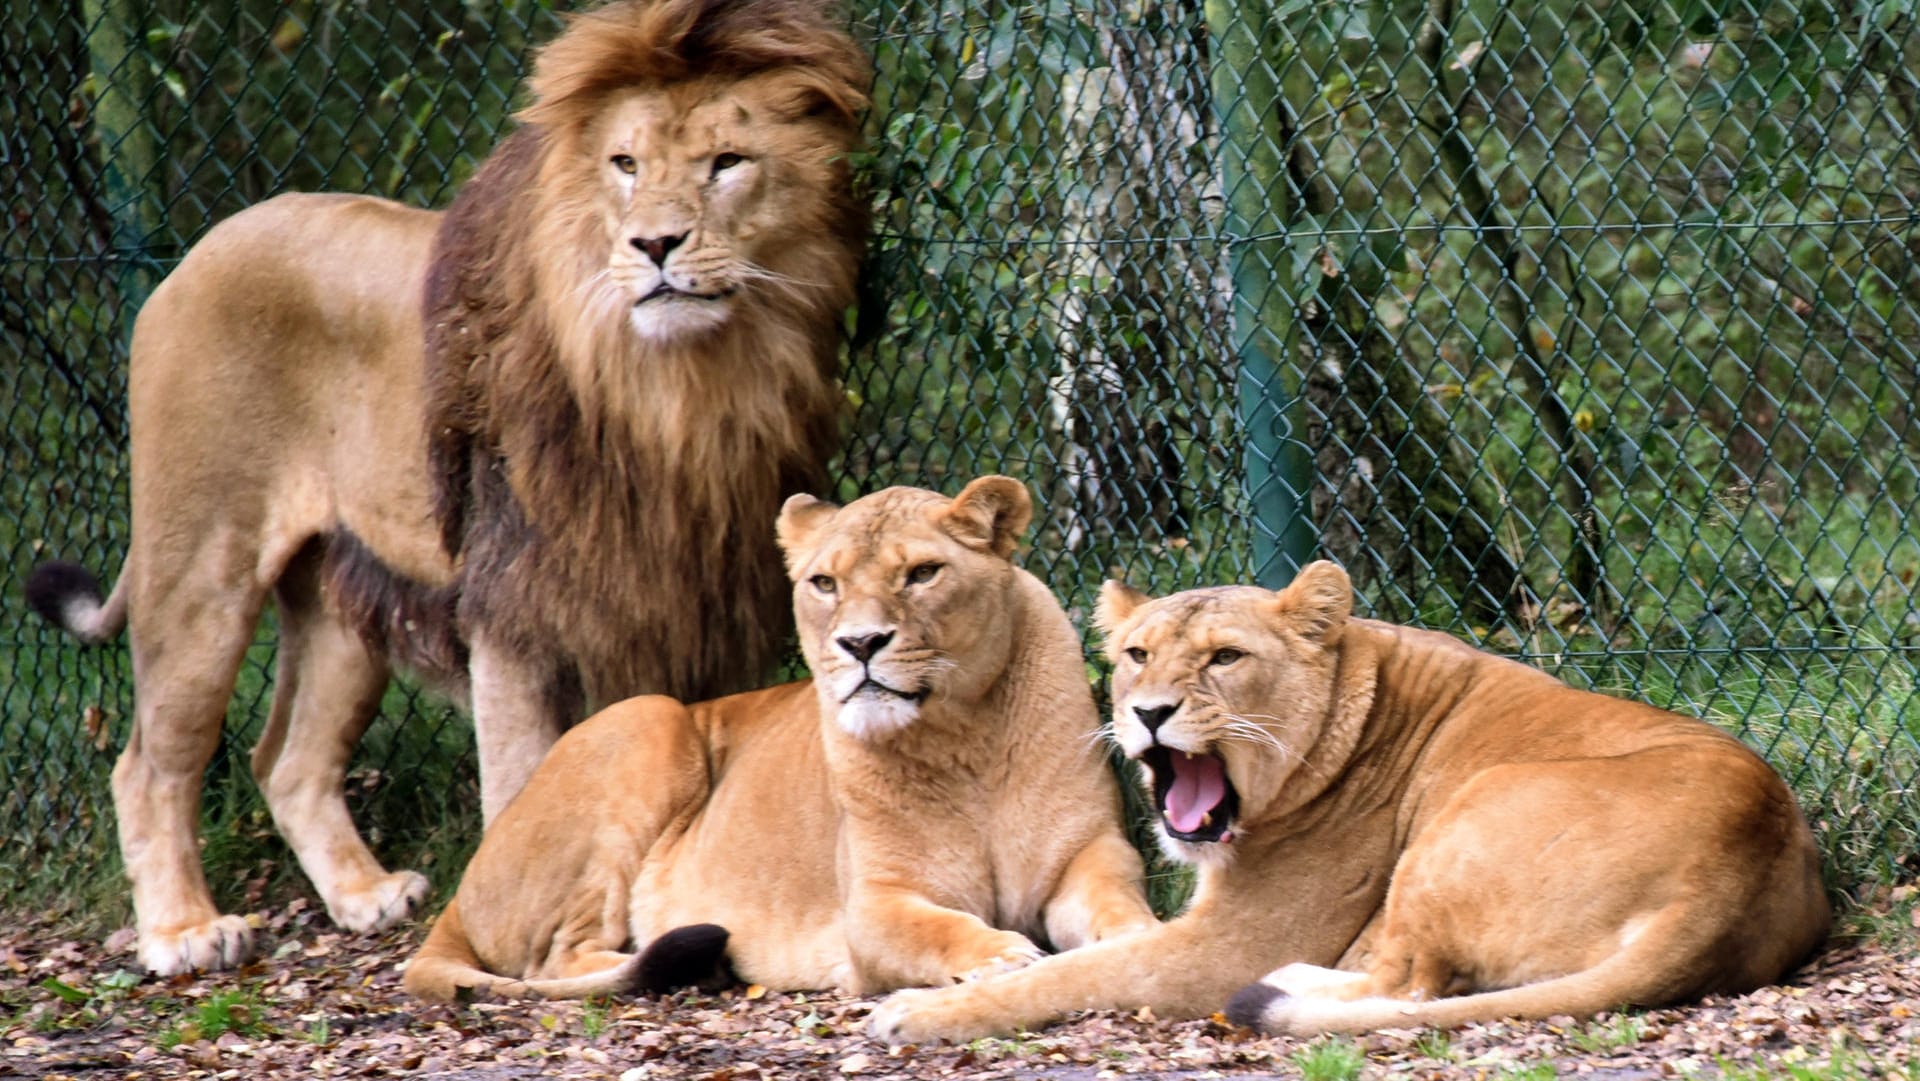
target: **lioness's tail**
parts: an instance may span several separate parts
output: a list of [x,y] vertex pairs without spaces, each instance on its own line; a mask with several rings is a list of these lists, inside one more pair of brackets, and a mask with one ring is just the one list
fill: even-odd
[[1537,1020],[1556,1015],[1586,1017],[1630,1005],[1656,1006],[1683,996],[1675,988],[1650,986],[1645,958],[1625,950],[1587,969],[1515,988],[1421,1001],[1374,997],[1346,1001],[1305,995],[1290,995],[1262,979],[1234,994],[1225,1011],[1231,1023],[1275,1034],[1301,1036],[1335,1033],[1355,1034],[1385,1028],[1452,1028],[1467,1024],[1505,1019]]
[[93,574],[79,564],[65,561],[49,561],[36,567],[25,582],[24,593],[29,606],[45,619],[90,644],[104,643],[118,635],[126,625],[128,585],[130,578],[124,569],[111,595],[104,597],[99,583]]
[[460,921],[457,899],[449,904],[404,972],[403,983],[406,992],[425,999],[450,1002],[475,997],[571,999],[629,993],[656,993],[692,985],[711,987],[729,980],[724,951],[730,932],[715,924],[698,924],[675,929],[655,940],[644,950],[613,967],[576,977],[526,980],[497,975],[482,968]]

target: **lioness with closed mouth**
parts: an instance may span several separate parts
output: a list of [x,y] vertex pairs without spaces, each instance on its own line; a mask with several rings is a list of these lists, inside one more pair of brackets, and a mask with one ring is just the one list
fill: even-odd
[[1115,667],[1112,738],[1146,769],[1164,849],[1199,868],[1190,909],[1155,931],[1075,952],[960,988],[898,992],[873,1013],[872,1032],[894,1044],[965,1038],[1037,1025],[1076,1009],[1152,1007],[1163,1016],[1199,1017],[1223,1008],[1234,1022],[1292,1035],[1576,1014],[1752,989],[1789,973],[1823,941],[1830,920],[1814,841],[1785,784],[1755,753],[1710,725],[1646,705],[1572,688],[1536,669],[1475,650],[1446,635],[1350,617],[1352,586],[1341,568],[1321,561],[1279,593],[1251,587],[1203,589],[1152,600],[1114,581],[1103,587],[1097,618]]
[[740,978],[776,989],[843,989],[861,993],[970,979],[1030,963],[1043,954],[1158,926],[1144,898],[1142,860],[1123,835],[1118,784],[1091,736],[1099,729],[1077,633],[1044,585],[1009,561],[1032,512],[1027,488],[1006,476],[978,478],[952,500],[922,489],[890,488],[840,508],[804,495],[787,500],[776,529],[790,572],[801,643],[814,679],[687,706],[660,696],[628,699],[566,733],[485,834],[456,894],[404,975],[410,993],[447,1000],[468,989],[550,997],[660,989],[717,978],[723,959]]

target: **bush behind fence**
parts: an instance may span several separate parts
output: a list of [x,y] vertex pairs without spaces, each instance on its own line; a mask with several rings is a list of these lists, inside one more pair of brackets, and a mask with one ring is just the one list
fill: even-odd
[[[1303,559],[1329,555],[1352,569],[1370,614],[1440,627],[1592,685],[1707,715],[1766,752],[1806,799],[1841,884],[1902,874],[1920,837],[1914,695],[1916,430],[1917,74],[1914,0],[1359,3],[1304,0],[987,4],[861,0],[850,14],[878,64],[865,173],[879,221],[845,378],[853,420],[840,468],[842,497],[898,482],[946,488],[988,469],[1024,476],[1041,502],[1028,561],[1082,620],[1100,579],[1116,574],[1155,592],[1226,581],[1282,582]],[[2,896],[117,908],[107,776],[132,714],[125,648],[82,649],[25,615],[18,582],[36,560],[61,555],[113,574],[126,544],[125,336],[142,297],[210,224],[279,190],[351,190],[442,206],[511,119],[528,50],[559,25],[547,4],[89,0],[75,6],[15,5],[0,19],[9,94],[0,98],[7,219],[0,227],[0,421],[8,435],[0,488],[4,763]],[[355,768],[359,810],[387,853],[451,874],[479,826],[465,723],[446,707],[396,688]],[[271,670],[271,628],[248,659],[208,807],[216,890],[243,899],[285,871],[243,766]]]

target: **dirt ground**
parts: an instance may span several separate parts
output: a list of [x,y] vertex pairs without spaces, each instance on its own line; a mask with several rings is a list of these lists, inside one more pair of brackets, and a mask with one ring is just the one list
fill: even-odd
[[[766,993],[757,988],[605,1003],[422,1005],[400,993],[396,968],[424,934],[418,926],[380,936],[344,936],[301,902],[259,915],[263,959],[237,973],[163,980],[137,976],[125,930],[102,942],[62,937],[48,919],[10,919],[0,934],[0,1078],[148,1078],[271,1079],[405,1076],[500,1081],[543,1077],[752,1081],[790,1076],[918,1079],[1019,1077],[1081,1081],[1109,1078],[1305,1077],[1309,1081],[1353,1081],[1352,1047],[1256,1037],[1219,1020],[1171,1022],[1150,1017],[1095,1013],[1020,1039],[891,1051],[863,1035],[872,1001],[839,996]],[[1615,1081],[1700,1075],[1789,1081],[1920,1076],[1920,950],[1910,934],[1891,947],[1864,940],[1838,941],[1784,986],[1681,1008],[1526,1024],[1488,1024],[1444,1034],[1392,1030],[1360,1039],[1358,1077],[1530,1081],[1584,1075]]]

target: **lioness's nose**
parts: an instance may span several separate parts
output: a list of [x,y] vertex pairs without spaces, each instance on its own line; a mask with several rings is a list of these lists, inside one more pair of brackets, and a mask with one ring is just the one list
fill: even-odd
[[650,237],[633,237],[630,242],[637,249],[645,252],[657,266],[663,266],[668,254],[683,244],[687,237],[686,232],[681,234]]
[[1132,707],[1136,717],[1144,726],[1151,735],[1178,709],[1178,703],[1169,705],[1165,704]]
[[864,663],[868,661],[891,641],[894,636],[893,631],[882,631],[858,635],[841,636],[835,639],[840,648],[855,660]]

